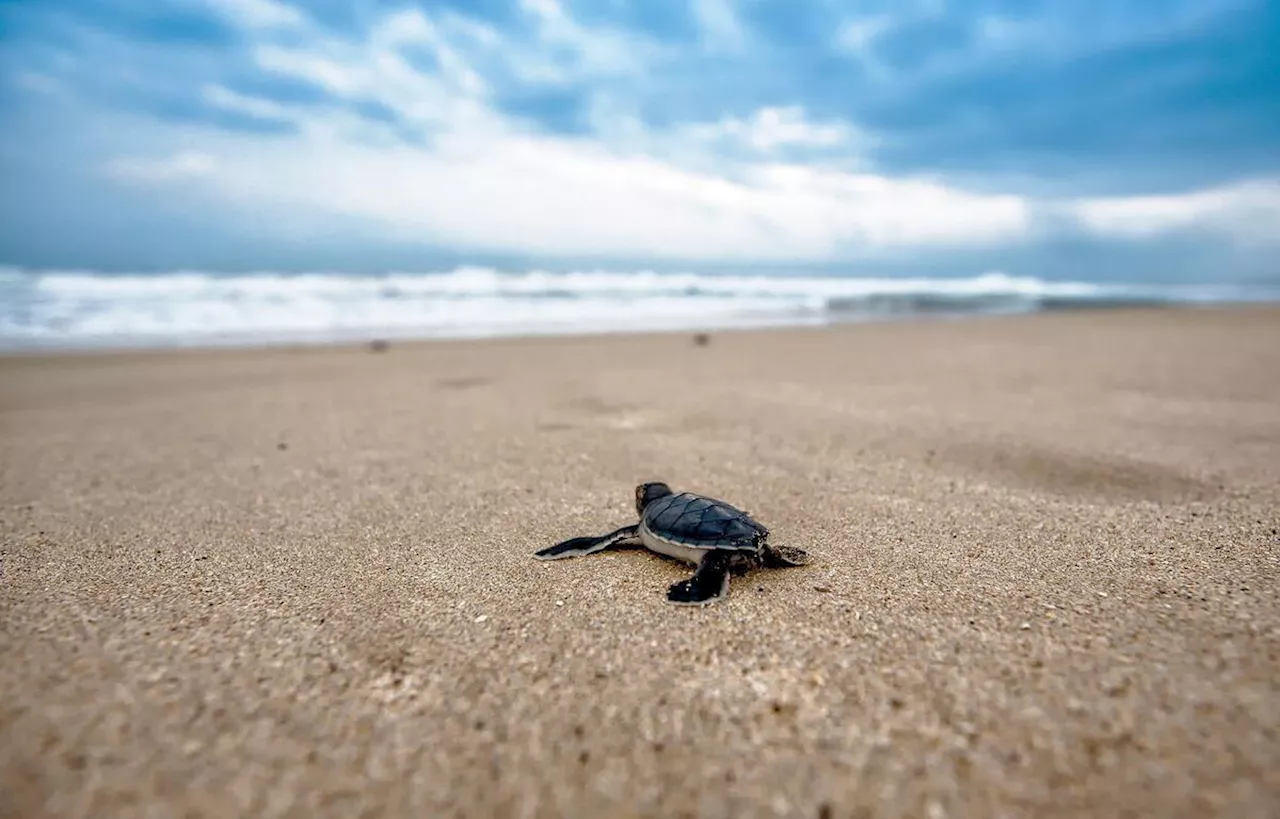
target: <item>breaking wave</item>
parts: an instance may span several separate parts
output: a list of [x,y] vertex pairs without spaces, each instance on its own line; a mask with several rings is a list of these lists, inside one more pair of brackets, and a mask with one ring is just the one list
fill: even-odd
[[179,271],[156,274],[122,274],[91,271],[40,271],[0,266],[0,345],[10,347],[164,346],[336,341],[374,338],[463,337],[820,324],[905,316],[1012,313],[1092,307],[1159,305],[1268,299],[1272,294],[1251,293],[1237,288],[1139,286],[1048,281],[993,272],[969,278],[884,278],[782,275],[733,275],[641,272],[505,272],[468,266],[446,272],[367,275],[268,272],[236,274]]

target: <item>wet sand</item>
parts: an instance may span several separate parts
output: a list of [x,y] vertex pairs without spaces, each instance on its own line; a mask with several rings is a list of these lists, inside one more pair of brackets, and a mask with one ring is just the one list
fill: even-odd
[[[0,811],[4,816],[606,816],[613,817],[1276,816],[1280,793],[1280,310],[1092,313],[716,334],[702,347],[689,334],[400,344],[380,353],[361,348],[10,357],[0,361]],[[727,602],[701,610],[668,606],[664,589],[689,571],[646,552],[624,551],[544,564],[530,554],[566,536],[604,532],[633,520],[632,487],[649,478],[724,498],[753,512],[781,542],[810,550],[814,564],[735,578]]]

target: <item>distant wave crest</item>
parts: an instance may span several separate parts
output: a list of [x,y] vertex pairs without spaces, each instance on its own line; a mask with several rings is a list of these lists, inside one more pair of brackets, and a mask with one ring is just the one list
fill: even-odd
[[374,337],[440,337],[736,327],[854,321],[886,316],[1023,312],[1093,306],[1161,304],[1249,299],[1249,293],[1204,288],[1162,289],[1045,280],[994,273],[965,278],[911,278],[588,271],[508,273],[482,267],[462,267],[448,272],[369,275],[261,272],[232,275],[183,270],[156,274],[122,274],[77,270],[34,271],[0,266],[0,343],[7,347],[218,344],[343,340]]

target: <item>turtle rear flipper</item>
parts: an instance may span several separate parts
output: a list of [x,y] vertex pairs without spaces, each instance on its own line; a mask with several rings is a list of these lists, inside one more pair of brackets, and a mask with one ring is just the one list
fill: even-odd
[[631,525],[602,536],[591,536],[572,538],[543,549],[535,553],[535,558],[542,560],[553,560],[588,555],[628,541],[637,536],[637,525]]
[[667,598],[669,602],[681,605],[705,605],[727,597],[733,556],[731,552],[719,551],[707,554],[702,560],[693,576],[686,580],[673,584],[669,589]]
[[766,544],[762,550],[761,557],[764,566],[770,568],[780,568],[802,566],[810,562],[811,558],[807,552],[794,547]]

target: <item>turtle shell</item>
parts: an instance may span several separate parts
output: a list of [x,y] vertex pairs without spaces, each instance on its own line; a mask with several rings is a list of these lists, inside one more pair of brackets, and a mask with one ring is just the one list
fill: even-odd
[[641,523],[658,537],[697,549],[721,549],[755,551],[759,549],[759,542],[769,533],[764,526],[755,521],[746,513],[725,502],[690,493],[678,493],[659,498],[646,506]]

